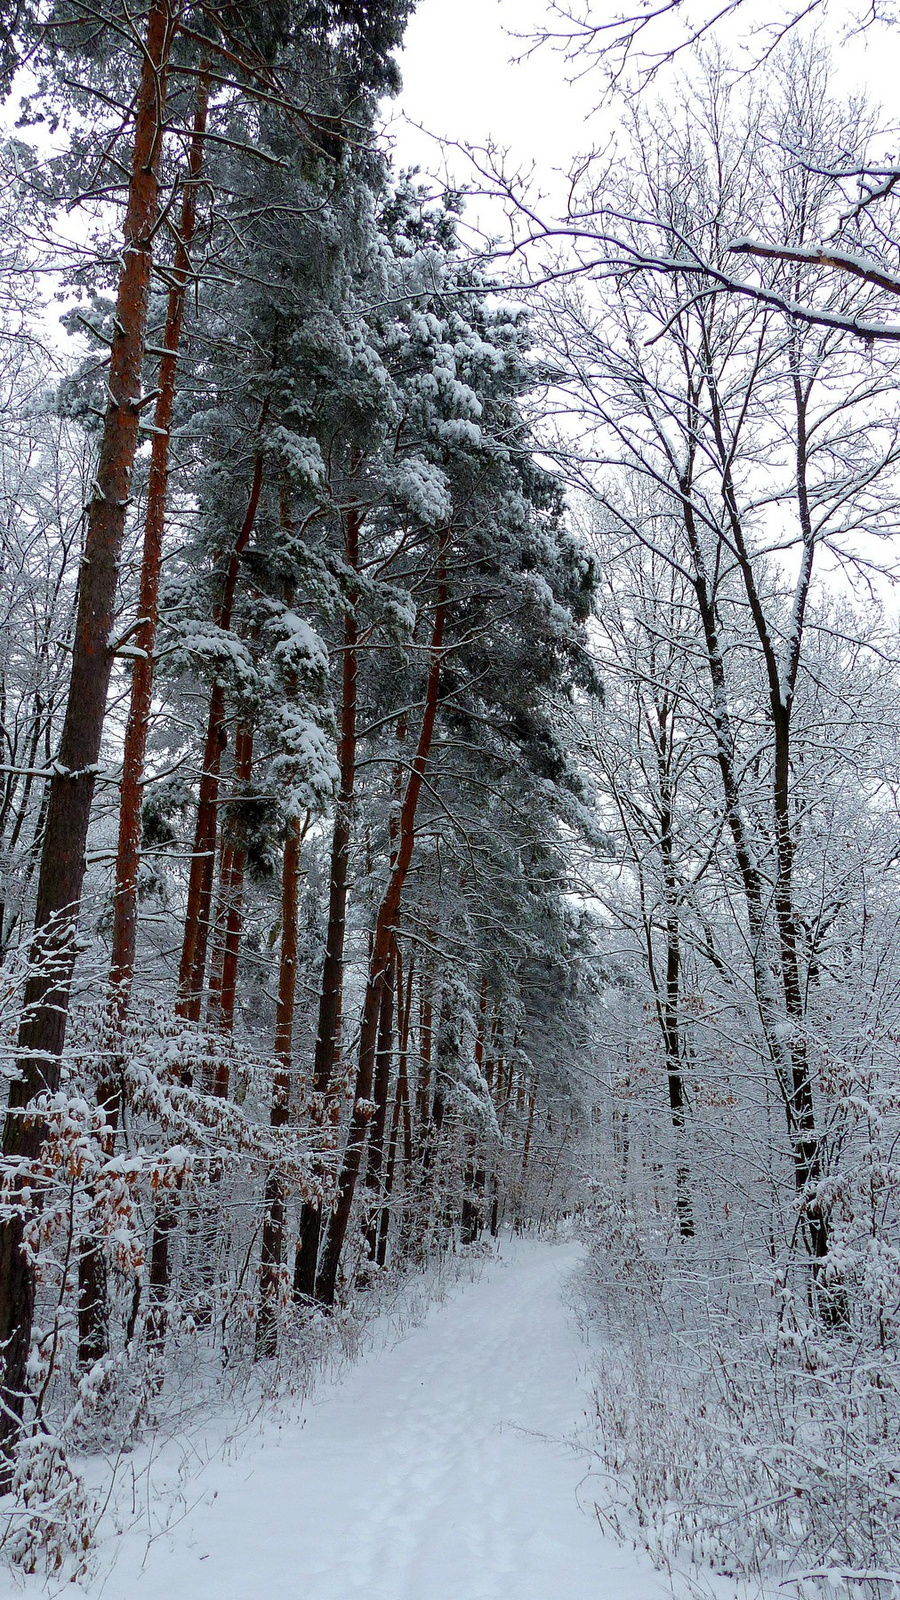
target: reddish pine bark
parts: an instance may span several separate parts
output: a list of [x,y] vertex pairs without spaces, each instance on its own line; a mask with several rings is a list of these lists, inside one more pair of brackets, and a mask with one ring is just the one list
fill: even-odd
[[[225,689],[222,681],[216,681],[211,694],[189,879],[184,935],[179,973],[179,998],[176,1010],[178,1015],[195,1022],[200,1020],[209,933],[216,846],[219,781],[222,753],[226,741],[225,724]],[[231,627],[241,557],[253,532],[263,481],[263,454],[260,448],[256,454],[247,510],[226,570],[222,597],[215,614],[216,625],[224,631]]]
[[139,593],[136,644],[138,651],[133,664],[129,714],[125,732],[115,884],[111,971],[114,1028],[120,1031],[128,1007],[134,970],[137,924],[137,889],[141,841],[141,811],[147,741],[151,714],[163,538],[168,489],[170,434],[176,390],[177,362],[182,333],[187,286],[190,273],[190,252],[196,228],[197,193],[202,166],[209,94],[209,76],[204,72],[198,81],[195,117],[168,303],[155,409]]
[[[148,15],[139,86],[135,100],[133,149],[108,382],[109,397],[87,524],[80,576],[70,683],[59,752],[50,788],[36,906],[32,973],[27,983],[19,1039],[19,1077],[12,1085],[4,1134],[4,1155],[28,1161],[38,1155],[43,1135],[38,1122],[27,1127],[21,1113],[35,1095],[58,1086],[75,949],[74,934],[85,869],[85,849],[113,658],[110,650],[120,555],[137,441],[154,233],[159,213],[159,164],[163,137],[169,52],[177,26],[168,0],[153,0]],[[8,1459],[15,1445],[23,1415],[35,1289],[33,1267],[22,1251],[22,1221],[14,1219],[0,1226],[0,1348],[4,1356],[0,1386],[0,1449]]]
[[[344,947],[352,826],[352,811],[356,769],[357,721],[357,688],[359,625],[356,614],[357,593],[348,594],[344,630],[341,719],[337,753],[339,772],[339,788],[332,839],[328,917],[313,1068],[313,1093],[325,1097],[333,1088],[338,1043],[343,983]],[[313,1296],[321,1228],[321,1213],[318,1207],[307,1201],[302,1205],[294,1277],[295,1298]],[[345,529],[345,561],[354,572],[359,568],[359,540],[363,516],[353,509],[347,515]]]
[[340,1259],[345,1239],[370,1118],[378,1024],[382,990],[386,977],[401,901],[414,846],[416,813],[432,742],[437,712],[447,604],[446,587],[442,580],[436,607],[424,708],[417,746],[400,812],[396,853],[388,884],[377,913],[361,1022],[357,1073],[353,1111],[338,1186],[337,1201],[328,1230],[316,1283],[316,1296],[326,1305],[334,1302]]

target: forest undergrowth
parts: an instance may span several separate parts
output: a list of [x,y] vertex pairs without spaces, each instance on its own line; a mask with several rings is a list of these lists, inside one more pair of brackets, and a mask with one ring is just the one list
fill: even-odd
[[111,1541],[128,1532],[146,1541],[147,1549],[173,1529],[206,1494],[205,1479],[212,1463],[240,1458],[257,1445],[272,1425],[286,1426],[321,1386],[335,1382],[369,1351],[392,1344],[420,1325],[460,1282],[475,1282],[498,1246],[483,1242],[435,1252],[416,1266],[386,1268],[331,1311],[286,1302],[280,1307],[278,1354],[263,1364],[254,1359],[255,1320],[251,1300],[215,1327],[183,1310],[168,1329],[165,1367],[132,1351],[94,1377],[90,1390],[70,1373],[56,1400],[61,1432],[43,1435],[28,1461],[28,1490],[0,1500],[0,1571],[34,1573],[59,1593],[71,1583],[101,1578],[115,1552]]
[[900,1580],[897,1461],[900,1448],[900,1385],[895,1361],[872,1349],[866,1339],[823,1333],[821,1326],[766,1259],[714,1259],[699,1245],[608,1192],[597,1195],[586,1235],[590,1247],[572,1294],[591,1345],[598,1462],[606,1488],[596,1496],[600,1523],[647,1550],[659,1567],[705,1593],[704,1573],[741,1581],[741,1593],[775,1593],[813,1600],[895,1600]]

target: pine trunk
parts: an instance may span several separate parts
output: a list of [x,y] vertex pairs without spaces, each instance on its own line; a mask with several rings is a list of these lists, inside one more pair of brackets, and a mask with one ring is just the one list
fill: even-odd
[[128,1008],[135,963],[138,906],[137,891],[141,842],[141,812],[147,742],[151,715],[163,539],[168,488],[171,425],[176,394],[177,363],[182,334],[187,287],[191,268],[190,254],[196,227],[197,193],[202,168],[210,82],[205,72],[198,81],[194,126],[167,308],[152,440],[138,606],[138,619],[128,719],[125,731],[114,899],[114,914],[110,976],[114,1026],[119,1032]]
[[[137,442],[154,235],[159,214],[159,170],[165,114],[168,60],[176,25],[168,0],[154,0],[149,10],[134,117],[134,135],[123,248],[108,378],[109,395],[81,562],[71,674],[59,753],[51,781],[37,895],[31,975],[27,983],[19,1039],[19,1077],[12,1085],[4,1133],[4,1155],[27,1163],[37,1156],[43,1138],[39,1122],[27,1123],[21,1112],[38,1093],[58,1087],[75,950],[75,926],[83,888],[86,842],[113,658],[110,648],[121,550]],[[0,1226],[0,1348],[4,1355],[0,1388],[0,1449],[8,1459],[15,1446],[24,1411],[35,1291],[33,1268],[22,1249],[23,1221],[14,1218]]]
[[[356,771],[358,642],[359,630],[356,608],[358,596],[352,591],[347,598],[343,644],[341,721],[338,744],[339,788],[332,839],[327,931],[321,984],[312,1083],[314,1095],[324,1098],[333,1092],[343,989],[345,931],[352,832],[352,813]],[[311,1297],[314,1293],[321,1228],[321,1209],[311,1202],[304,1202],[301,1212],[294,1277],[294,1298]],[[359,565],[359,541],[362,519],[357,511],[347,514],[345,533],[345,558],[348,567],[355,572]]]
[[415,1102],[415,1134],[416,1148],[412,1203],[407,1217],[406,1230],[415,1255],[421,1256],[424,1234],[423,1215],[428,1187],[432,1141],[432,1072],[433,1038],[434,966],[432,961],[422,971],[420,982],[419,1009],[419,1044]]
[[431,747],[437,713],[447,604],[446,587],[442,580],[435,614],[424,708],[417,746],[400,813],[396,855],[386,890],[376,917],[368,976],[361,1021],[357,1073],[353,1108],[339,1181],[336,1205],[331,1219],[316,1282],[316,1296],[326,1305],[334,1304],[340,1260],[347,1231],[370,1118],[377,1036],[382,990],[386,977],[405,883],[414,848],[416,812]]

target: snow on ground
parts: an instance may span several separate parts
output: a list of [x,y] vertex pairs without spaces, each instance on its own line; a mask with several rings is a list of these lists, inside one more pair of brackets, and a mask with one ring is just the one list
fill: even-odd
[[[185,1510],[151,1541],[139,1522],[101,1548],[98,1575],[84,1590],[94,1600],[658,1600],[674,1591],[646,1558],[604,1536],[594,1515],[590,1457],[578,1442],[588,1438],[586,1350],[564,1305],[564,1283],[581,1255],[576,1245],[511,1240],[476,1282],[458,1283],[417,1328],[386,1349],[374,1350],[336,1382],[319,1389],[297,1416],[279,1424],[273,1417],[245,1451],[209,1458],[195,1487],[185,1486]],[[26,1592],[41,1592],[33,1579]]]

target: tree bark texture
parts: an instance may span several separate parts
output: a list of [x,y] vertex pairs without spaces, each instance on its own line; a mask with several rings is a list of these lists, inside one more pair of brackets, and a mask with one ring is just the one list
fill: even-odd
[[447,605],[446,584],[442,578],[435,611],[425,702],[415,756],[410,771],[400,813],[396,852],[388,884],[377,913],[360,1027],[358,1065],[353,1109],[338,1185],[337,1201],[329,1226],[316,1283],[316,1295],[325,1305],[334,1303],[340,1259],[346,1234],[370,1118],[381,995],[388,968],[403,891],[414,848],[416,812],[433,739],[438,703]]
[[[21,1113],[38,1093],[58,1087],[75,953],[75,929],[85,873],[85,851],[113,658],[110,648],[121,550],[137,443],[154,235],[159,213],[159,171],[165,115],[168,59],[177,25],[169,0],[153,0],[148,16],[133,123],[134,132],[123,248],[108,376],[109,393],[81,563],[70,682],[58,757],[51,781],[37,893],[31,975],[27,981],[19,1040],[19,1078],[12,1084],[4,1134],[4,1155],[29,1163],[39,1152],[43,1134],[38,1121],[26,1126]],[[0,1388],[0,1449],[7,1458],[14,1449],[23,1416],[34,1301],[33,1269],[22,1252],[23,1219],[20,1215],[0,1227],[0,1348],[4,1365]]]
[[[225,717],[225,685],[218,679],[212,688],[200,782],[193,851],[191,858],[184,934],[179,972],[179,999],[176,1009],[178,1015],[196,1023],[200,1020],[209,934],[217,834],[219,782],[222,753],[226,742]],[[231,627],[241,558],[253,532],[263,483],[263,452],[257,449],[247,510],[226,570],[222,595],[215,617],[216,625],[224,631]],[[266,407],[259,421],[262,427]]]
[[[352,815],[356,770],[358,641],[357,594],[353,590],[347,597],[343,641],[341,718],[338,745],[339,787],[332,838],[327,931],[321,983],[312,1085],[314,1094],[323,1098],[333,1092],[338,1045],[343,983],[345,932],[352,833]],[[321,1228],[321,1209],[310,1201],[302,1203],[294,1279],[294,1292],[297,1299],[314,1295]],[[350,570],[358,571],[360,555],[359,544],[362,520],[360,513],[352,509],[347,515],[345,527],[345,561]]]
[[136,648],[132,671],[131,694],[124,743],[114,901],[114,914],[110,978],[112,990],[114,1024],[120,1030],[128,1008],[135,961],[137,926],[137,891],[141,842],[141,814],[147,743],[151,714],[164,526],[168,492],[170,438],[187,289],[191,268],[190,255],[196,227],[198,185],[202,169],[209,94],[209,77],[205,72],[198,81],[196,108],[163,339],[163,352],[159,363],[139,591]]

